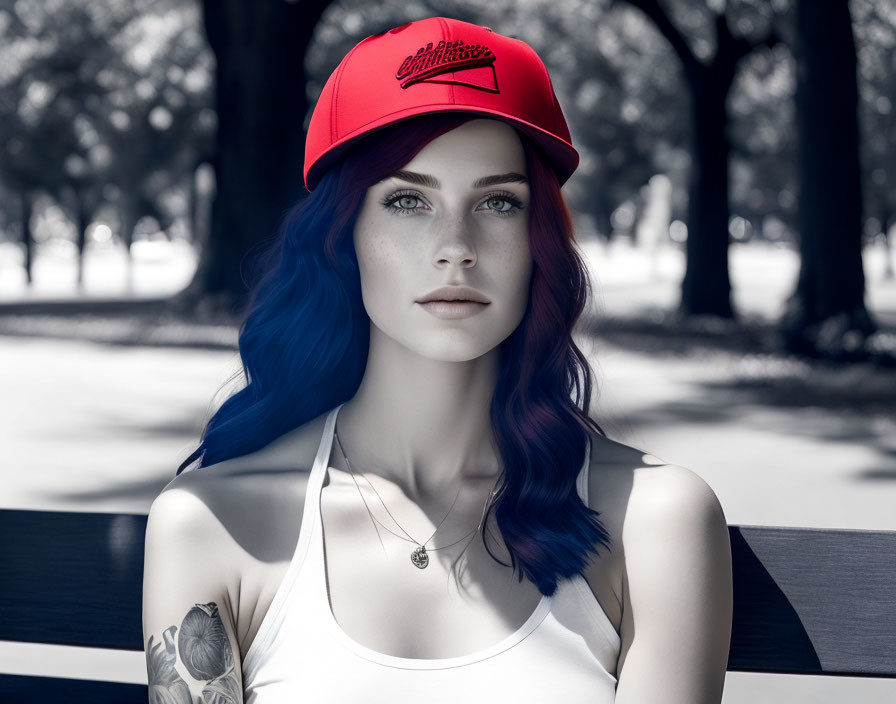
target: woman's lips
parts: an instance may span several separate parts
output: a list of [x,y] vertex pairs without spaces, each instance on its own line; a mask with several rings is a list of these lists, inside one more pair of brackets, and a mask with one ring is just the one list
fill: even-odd
[[443,319],[460,319],[469,317],[478,313],[484,309],[489,304],[472,301],[449,301],[440,300],[421,303],[420,304],[425,310],[436,317]]

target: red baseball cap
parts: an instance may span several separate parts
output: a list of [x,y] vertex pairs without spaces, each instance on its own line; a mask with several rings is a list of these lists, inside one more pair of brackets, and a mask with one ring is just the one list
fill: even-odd
[[304,180],[307,190],[313,190],[322,174],[357,140],[373,131],[419,115],[438,112],[470,112],[503,120],[538,142],[552,164],[561,186],[576,169],[579,159],[545,65],[528,43],[496,33],[490,28],[446,17],[431,17],[402,25],[360,41],[343,59],[325,83],[311,116],[305,145]]

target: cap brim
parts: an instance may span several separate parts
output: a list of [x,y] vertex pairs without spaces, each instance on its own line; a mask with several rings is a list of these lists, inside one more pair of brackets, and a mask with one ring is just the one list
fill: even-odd
[[418,116],[446,112],[463,112],[482,115],[503,120],[528,135],[542,148],[554,169],[560,186],[564,184],[576,169],[579,162],[579,153],[570,143],[539,127],[512,115],[479,106],[468,106],[452,104],[443,107],[419,106],[398,111],[366,125],[344,136],[334,144],[311,165],[305,179],[306,188],[310,191],[315,187],[321,175],[332,166],[358,141],[374,132],[384,128]]

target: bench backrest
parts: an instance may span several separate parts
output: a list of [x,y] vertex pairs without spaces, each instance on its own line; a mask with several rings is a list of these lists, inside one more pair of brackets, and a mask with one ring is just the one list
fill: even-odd
[[[740,526],[729,526],[734,571],[734,616],[728,670],[801,674],[896,676],[896,532]],[[142,651],[141,601],[145,515],[0,510],[0,640]],[[146,702],[146,687],[140,685],[0,675],[0,699],[27,704],[37,702]]]

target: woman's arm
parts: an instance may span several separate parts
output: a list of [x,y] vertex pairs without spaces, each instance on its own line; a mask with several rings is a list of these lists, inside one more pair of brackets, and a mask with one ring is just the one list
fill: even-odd
[[622,641],[629,646],[620,656],[616,698],[616,704],[720,704],[729,653],[733,606],[733,592],[730,541],[726,519],[715,493],[701,477],[684,467],[670,465],[637,469],[622,533],[624,560]]
[[221,546],[228,534],[197,494],[181,488],[168,488],[155,499],[150,511],[146,530],[143,593],[143,623],[150,704],[243,704],[243,694],[240,659],[232,614],[227,563]]

